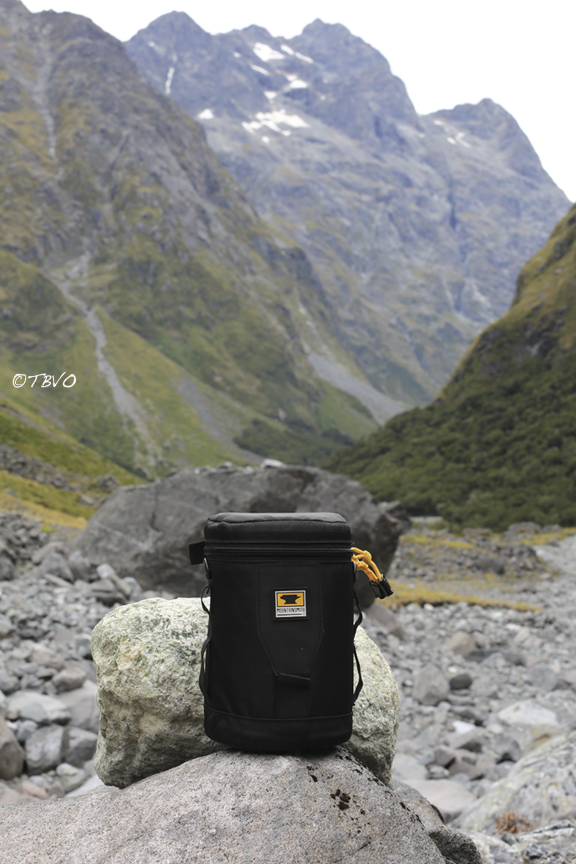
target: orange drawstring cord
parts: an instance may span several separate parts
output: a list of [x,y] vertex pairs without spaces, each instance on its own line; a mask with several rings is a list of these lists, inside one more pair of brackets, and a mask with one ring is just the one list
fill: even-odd
[[352,547],[352,552],[356,554],[352,554],[352,562],[356,564],[357,568],[365,573],[372,582],[378,583],[383,581],[383,577],[369,552],[365,550],[361,550],[355,547]]

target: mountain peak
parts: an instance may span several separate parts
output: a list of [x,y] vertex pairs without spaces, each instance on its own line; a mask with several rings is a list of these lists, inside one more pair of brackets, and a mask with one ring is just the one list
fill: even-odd
[[197,24],[187,13],[174,11],[164,14],[153,21],[145,28],[138,31],[132,39],[136,42],[143,39],[151,48],[155,48],[154,39],[150,37],[152,33],[160,43],[170,42],[177,50],[196,45],[204,47],[208,45],[212,37]]
[[516,172],[528,177],[541,179],[548,176],[544,170],[537,154],[528,138],[512,115],[503,107],[488,97],[475,104],[466,103],[457,105],[452,109],[439,111],[429,115],[431,118],[453,124],[463,131],[496,147],[510,168]]

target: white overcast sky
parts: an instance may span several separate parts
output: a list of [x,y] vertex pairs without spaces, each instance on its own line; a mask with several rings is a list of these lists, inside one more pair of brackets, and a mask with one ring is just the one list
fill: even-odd
[[573,202],[576,198],[576,0],[379,0],[292,0],[282,3],[260,0],[213,0],[209,3],[192,0],[146,0],[25,0],[25,5],[34,12],[49,8],[85,15],[123,41],[158,17],[170,11],[185,11],[204,29],[214,34],[257,23],[275,36],[293,37],[317,17],[329,23],[341,23],[382,52],[391,64],[392,71],[403,80],[419,114],[489,97],[510,111],[529,137],[547,171]]

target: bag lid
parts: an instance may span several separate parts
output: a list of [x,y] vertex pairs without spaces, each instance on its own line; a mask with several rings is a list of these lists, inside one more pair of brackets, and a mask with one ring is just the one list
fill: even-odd
[[323,543],[351,544],[351,531],[345,520],[341,515],[333,513],[220,513],[209,517],[203,532],[207,543],[220,542],[258,542],[266,543],[289,542],[300,543],[304,542]]

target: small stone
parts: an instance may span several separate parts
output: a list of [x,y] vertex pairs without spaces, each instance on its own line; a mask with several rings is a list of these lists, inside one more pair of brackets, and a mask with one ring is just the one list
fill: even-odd
[[59,654],[47,648],[37,648],[32,653],[30,658],[32,662],[34,662],[41,666],[53,669],[57,671],[63,670],[65,666],[65,662]]
[[506,761],[517,762],[520,758],[522,754],[522,750],[517,740],[509,735],[503,734],[496,737],[491,744],[491,749],[495,756],[498,763]]
[[64,691],[59,694],[58,701],[62,703],[69,713],[69,719],[70,725],[91,731],[97,733],[99,728],[99,713],[96,698],[98,690],[97,685],[88,678],[81,687],[71,691]]
[[65,691],[75,690],[83,685],[87,677],[86,672],[78,667],[68,667],[59,672],[52,678],[52,682],[58,693]]
[[16,631],[15,627],[11,620],[6,616],[4,614],[0,614],[0,640],[6,639],[13,635]]
[[447,770],[451,776],[463,774],[471,780],[479,778],[483,776],[483,770],[477,766],[477,754],[471,752],[463,749],[455,750],[456,757]]
[[14,734],[2,717],[0,717],[0,778],[4,780],[10,780],[22,773],[24,756],[23,752]]
[[7,697],[19,689],[19,681],[17,677],[8,674],[0,668],[0,689]]
[[527,674],[527,681],[544,692],[550,692],[557,688],[560,682],[559,678],[551,667],[546,664],[540,663],[533,666]]
[[59,723],[63,724],[69,722],[71,716],[65,705],[61,701],[34,691],[19,691],[9,697],[8,702],[8,719],[30,719],[39,724]]
[[7,714],[8,708],[8,701],[6,696],[0,688],[0,717],[5,719]]
[[76,767],[81,767],[87,762],[92,759],[95,754],[98,736],[94,732],[76,727],[68,727],[68,740],[64,756],[66,762]]
[[415,788],[436,807],[439,809],[446,821],[452,821],[466,809],[477,801],[476,797],[459,783],[452,780],[418,780],[410,783]]
[[[27,795],[19,792],[0,781],[0,805],[8,805],[19,804],[33,799]],[[2,811],[0,809],[0,816]]]
[[416,758],[410,755],[401,753],[396,753],[392,767],[392,777],[408,782],[412,779],[426,779],[428,775],[426,767],[420,763]]
[[28,737],[37,730],[39,724],[32,720],[20,720],[15,724],[17,725],[16,738],[20,744],[24,744]]
[[61,725],[51,725],[42,727],[30,735],[25,744],[26,761],[29,774],[41,774],[54,768],[61,763],[65,744],[66,731]]
[[471,635],[463,631],[457,631],[446,643],[446,648],[454,653],[462,656],[478,649],[478,645]]
[[450,678],[449,680],[450,690],[455,691],[467,689],[472,685],[473,681],[472,676],[467,672],[462,672]]
[[55,551],[50,551],[43,559],[38,568],[37,573],[39,577],[49,574],[63,580],[67,583],[74,583],[74,576],[65,557],[61,554]]
[[135,578],[131,576],[123,577],[124,584],[128,587],[130,591],[129,597],[131,603],[138,602],[143,599],[143,591],[141,587]]
[[465,749],[475,753],[481,752],[483,748],[484,736],[475,729],[473,729],[451,738],[450,743],[451,747],[455,749]]
[[534,739],[557,734],[560,730],[560,725],[556,713],[541,706],[537,703],[529,700],[517,702],[498,712],[498,719],[511,726],[516,726],[529,729]]
[[66,793],[60,778],[56,777],[50,786],[48,791],[51,798],[65,798]]
[[453,748],[442,745],[435,749],[434,754],[434,760],[437,765],[444,767],[448,767],[456,759],[456,753]]
[[428,778],[434,780],[447,779],[450,775],[449,770],[446,768],[437,764],[432,764],[427,766]]
[[49,796],[46,790],[38,786],[29,780],[24,780],[18,785],[17,790],[22,793],[38,799],[41,800],[46,800]]
[[83,770],[65,762],[57,766],[56,773],[66,794],[80,787],[88,778],[87,773]]
[[119,590],[119,589],[111,579],[99,579],[91,583],[90,590],[93,596],[104,605],[111,606],[117,603],[125,603],[127,598],[125,594]]
[[96,570],[98,577],[102,580],[111,580],[124,597],[126,599],[130,598],[131,591],[129,585],[124,580],[119,577],[113,567],[106,563],[97,566]]
[[9,581],[14,578],[15,570],[15,565],[10,555],[5,553],[9,550],[2,550],[0,554],[0,581]]
[[450,691],[450,688],[447,680],[439,668],[433,664],[427,664],[418,671],[414,678],[414,684],[412,694],[413,698],[423,705],[435,706],[440,702],[446,699]]
[[92,567],[90,561],[86,558],[78,551],[73,551],[68,559],[68,565],[73,575],[75,580],[90,581],[91,571]]
[[521,651],[516,649],[507,649],[502,652],[504,657],[507,662],[513,665],[526,665],[526,658],[525,653]]
[[386,632],[395,636],[403,641],[406,637],[405,631],[394,612],[386,606],[381,601],[376,600],[369,608],[365,614],[383,627]]

